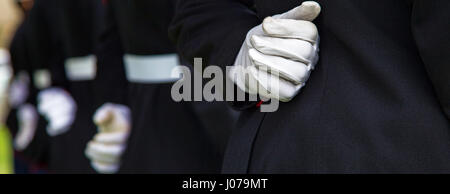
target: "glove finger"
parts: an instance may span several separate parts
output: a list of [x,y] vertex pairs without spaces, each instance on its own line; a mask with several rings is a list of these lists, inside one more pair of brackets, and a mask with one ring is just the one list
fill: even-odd
[[315,24],[311,22],[302,20],[281,19],[277,19],[269,17],[264,20],[262,25],[264,33],[269,36],[281,38],[291,38],[303,40],[310,42],[311,44],[315,44],[318,37],[318,32],[317,28]]
[[119,165],[114,163],[112,164],[100,162],[94,161],[92,161],[91,164],[92,168],[98,172],[99,173],[108,174],[112,174],[117,173],[117,172],[119,169]]
[[294,98],[298,93],[304,84],[294,84],[291,82],[275,77],[271,74],[264,71],[259,70],[253,67],[249,67],[250,71],[258,78],[258,83],[263,88],[259,88],[259,94],[264,97],[269,98],[276,99],[283,102],[288,102]]
[[254,35],[251,40],[253,47],[262,53],[266,55],[280,56],[285,58],[290,59],[301,62],[305,64],[310,64],[315,56],[316,51],[312,44],[306,41],[295,39],[286,39],[270,37],[258,36]]
[[250,94],[255,95],[257,94],[257,90],[253,88],[257,88],[257,82],[255,78],[250,74],[248,73],[246,68],[241,66],[233,66],[229,74],[231,80],[237,85],[240,90],[246,92]]
[[251,49],[249,53],[250,57],[255,65],[259,69],[266,72],[270,71],[274,71],[278,73],[280,77],[295,84],[299,84],[304,83],[308,79],[310,68],[306,65],[300,62],[295,61],[286,59],[281,57],[268,55],[265,55],[259,52],[255,49]]
[[304,20],[309,21],[313,21],[320,14],[321,10],[320,4],[316,2],[312,1],[305,1],[299,6],[285,13],[278,15],[274,16],[275,18],[284,19]]
[[36,131],[37,125],[38,116],[36,111],[33,105],[27,104],[26,104],[19,107],[18,114],[19,126],[19,130],[14,140],[14,146],[16,150],[21,151],[25,150],[32,141],[34,137]]
[[38,96],[38,101],[44,101],[42,100],[52,99],[58,96],[63,95],[68,95],[66,91],[60,88],[50,88],[45,90],[44,90],[39,93]]
[[69,115],[59,115],[61,116],[50,118],[49,121],[51,127],[52,125],[52,128],[56,129],[68,127],[74,122],[74,117],[73,117]]
[[43,113],[44,115],[46,112],[50,112],[56,109],[73,109],[74,105],[74,102],[64,97],[53,97],[49,98],[43,98],[43,99],[39,104],[39,111]]
[[51,137],[57,136],[65,133],[69,131],[70,130],[70,126],[60,125],[50,125],[48,126],[47,126],[46,130],[48,135]]
[[34,106],[35,105],[28,104],[24,104],[18,108],[18,112],[17,112],[19,120],[27,121],[28,120],[37,120],[38,116],[36,109]]
[[94,137],[94,141],[99,143],[108,144],[121,144],[127,141],[127,139],[129,135],[127,132],[115,132],[113,133],[99,133]]
[[96,122],[99,127],[100,132],[110,133],[113,132],[126,132],[130,130],[131,120],[131,114],[129,108],[125,106],[116,104],[109,104],[102,108],[97,112],[99,113],[94,116],[95,123]]
[[94,160],[104,161],[111,162],[118,162],[125,148],[126,147],[121,144],[107,145],[92,141],[88,143],[88,147],[86,151],[86,155],[87,154]]
[[112,126],[108,132],[126,132],[130,130],[131,117],[131,113],[128,107],[123,105],[115,104],[114,104],[112,113],[114,114],[113,119],[111,123]]
[[60,106],[56,106],[44,114],[45,116],[51,120],[56,119],[63,117],[75,117],[75,112],[72,108]]
[[87,148],[85,151],[85,153],[86,157],[93,161],[96,161],[104,163],[117,163],[121,160],[116,156],[105,156],[96,152],[96,151],[90,148]]
[[122,144],[114,144],[108,145],[100,143],[94,141],[90,141],[88,145],[93,152],[106,156],[120,156],[123,152],[125,150],[125,146]]
[[130,116],[131,116],[131,112],[129,108],[127,106],[118,104],[114,104],[114,106],[115,110],[118,110],[114,112],[117,114],[114,116],[120,116],[127,120],[129,120]]
[[95,124],[98,126],[103,125],[105,125],[110,122],[113,118],[113,108],[112,104],[108,103],[106,103],[98,109],[94,115],[93,119]]

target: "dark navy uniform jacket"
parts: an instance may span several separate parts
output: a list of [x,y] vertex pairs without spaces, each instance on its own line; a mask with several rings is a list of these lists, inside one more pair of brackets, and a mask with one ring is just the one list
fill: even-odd
[[[10,50],[14,73],[25,72],[29,75],[30,81],[27,102],[36,106],[36,99],[40,89],[37,86],[35,72],[41,70],[49,70],[50,67],[62,61],[62,56],[60,52],[60,47],[57,30],[58,26],[53,24],[57,24],[55,15],[56,5],[49,0],[37,0],[34,4],[33,8],[27,13],[23,23],[18,28],[10,46]],[[46,132],[47,121],[41,116],[40,116],[35,134],[32,141],[25,150],[18,154],[18,157],[22,158],[30,162],[30,164],[47,164],[52,161],[50,152],[50,138]],[[18,129],[17,110],[13,109],[8,118],[8,125],[12,130],[14,135]],[[58,83],[55,75],[53,83]]]
[[[36,98],[38,90],[35,86],[33,76],[33,68],[30,61],[29,50],[28,52],[30,41],[27,41],[27,36],[30,31],[30,22],[29,17],[25,17],[24,21],[19,26],[15,33],[10,45],[11,62],[15,77],[21,73],[26,73],[29,79],[28,92],[28,96],[25,103],[31,104],[36,107]],[[43,166],[47,165],[48,159],[49,138],[45,130],[47,123],[43,117],[39,117],[37,127],[33,138],[29,145],[24,150],[16,152],[15,156],[28,164]],[[19,123],[17,116],[17,107],[12,109],[8,117],[7,124],[13,136],[15,137],[18,131]],[[23,173],[19,171],[18,173]]]
[[[54,144],[65,145],[53,148],[59,153],[64,153],[65,162],[54,169],[57,172],[90,173],[94,172],[91,168],[90,162],[84,153],[87,144],[97,132],[96,126],[94,124],[92,118],[96,109],[95,102],[96,90],[93,79],[71,80],[66,77],[67,86],[65,87],[70,93],[76,102],[77,108],[76,119],[68,132],[53,139]],[[59,0],[58,15],[60,18],[60,33],[63,55],[65,60],[73,58],[95,56],[98,34],[100,30],[100,20],[103,13],[100,1],[86,0]],[[68,69],[61,63],[56,69],[64,68],[59,72],[67,74]]]
[[46,69],[50,71],[52,82],[51,87],[61,87],[69,92],[76,102],[77,106],[76,120],[67,133],[53,137],[49,141],[49,151],[48,166],[51,173],[93,173],[89,161],[84,154],[86,144],[93,136],[96,132],[96,128],[92,121],[92,115],[95,110],[93,96],[93,80],[79,81],[68,80],[64,60],[75,57],[82,57],[88,55],[94,55],[96,16],[100,2],[88,0],[36,0],[34,5],[29,15],[29,31],[27,34],[29,60],[33,70],[37,70]]
[[[123,156],[123,160],[120,173],[220,173],[225,143],[230,130],[229,126],[234,122],[226,116],[227,112],[221,112],[217,115],[213,114],[220,110],[228,110],[223,105],[221,109],[210,105],[202,107],[199,112],[195,103],[178,103],[173,101],[171,97],[171,89],[172,83],[140,83],[126,81],[123,55],[148,56],[177,53],[175,47],[168,38],[168,28],[173,15],[174,1],[164,0],[134,0],[130,1],[120,0],[108,0],[107,5],[106,31],[102,34],[99,55],[99,76],[103,79],[97,78],[98,83],[108,83],[115,86],[109,88],[103,96],[110,101],[103,101],[125,104],[130,107],[132,114],[132,128],[127,149]],[[206,114],[213,120],[221,120],[221,124],[218,124],[211,128],[210,122],[203,122],[202,117]]]
[[[450,172],[450,39],[448,35],[450,28],[450,0],[318,0],[323,9],[320,17],[315,20],[321,37],[319,62],[306,85],[295,99],[288,103],[282,103],[277,112],[264,114],[255,108],[244,111],[238,126],[234,131],[228,146],[223,172],[228,173],[359,173],[408,172],[435,173]],[[210,65],[232,65],[248,31],[255,26],[260,24],[265,17],[285,12],[301,4],[302,0],[180,0],[171,30],[171,34],[184,58],[189,61],[194,57],[202,57]]]

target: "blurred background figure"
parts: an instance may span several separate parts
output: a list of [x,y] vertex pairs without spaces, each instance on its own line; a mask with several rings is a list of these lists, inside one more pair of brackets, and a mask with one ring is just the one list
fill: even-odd
[[[53,173],[96,173],[91,167],[90,162],[84,155],[84,151],[87,143],[97,131],[92,119],[95,109],[95,97],[94,80],[96,76],[97,67],[97,62],[95,50],[102,13],[101,1],[93,0],[57,0],[58,10],[57,14],[60,16],[59,27],[61,49],[63,58],[63,63],[55,65],[52,69],[52,75],[56,76],[61,75],[57,83],[54,83],[50,89],[42,91],[39,97],[42,97],[40,102],[41,112],[47,115],[49,121],[53,120],[55,125],[50,125],[53,129],[47,130],[52,136],[51,154],[57,154],[59,157],[52,157],[52,163],[48,163]],[[55,100],[56,96],[60,101]]]
[[84,156],[84,149],[87,142],[95,132],[95,128],[91,118],[93,111],[91,82],[95,76],[95,59],[93,52],[93,47],[96,35],[93,29],[98,25],[93,22],[94,15],[100,7],[100,1],[85,0],[81,1],[69,0],[36,0],[31,8],[28,0],[26,5],[18,2],[26,16],[24,21],[17,30],[10,47],[15,77],[9,93],[11,97],[9,103],[13,111],[8,120],[14,139],[14,144],[16,152],[17,163],[24,167],[17,170],[18,173],[35,173],[37,167],[45,166],[52,173],[93,173],[88,161]]
[[0,157],[0,172],[12,173],[12,155],[15,159],[15,173],[219,173],[222,165],[222,158],[229,134],[237,116],[225,103],[193,102],[174,102],[171,97],[171,86],[178,79],[170,76],[172,68],[186,62],[181,62],[174,47],[168,38],[167,32],[174,10],[175,0],[148,1],[144,0],[127,1],[73,0],[0,0],[2,10],[7,2],[9,9],[0,11],[7,19],[0,18],[1,46],[5,49],[0,50]]
[[36,0],[32,10],[29,15],[30,28],[29,37],[30,45],[29,49],[32,67],[39,90],[37,97],[37,109],[47,122],[45,129],[46,133],[49,137],[48,158],[48,169],[50,173],[94,173],[90,166],[89,162],[84,156],[84,148],[89,139],[94,135],[96,130],[91,118],[94,110],[93,101],[94,97],[92,83],[95,77],[96,63],[94,48],[96,37],[95,32],[97,13],[101,1],[83,0]]
[[39,125],[42,129],[46,124],[45,120],[38,115],[36,107],[36,96],[38,91],[35,77],[32,66],[30,55],[30,50],[31,45],[30,36],[30,21],[29,14],[35,2],[31,0],[17,0],[16,7],[20,12],[23,17],[9,44],[9,49],[11,56],[11,62],[14,75],[9,91],[9,105],[11,112],[8,117],[7,124],[14,138],[13,143],[15,150],[15,173],[37,173],[42,171],[42,166],[45,166],[48,141],[46,134],[39,130]]
[[171,97],[171,85],[180,78],[171,76],[172,69],[181,64],[174,46],[168,38],[168,27],[174,13],[175,0],[135,0],[131,1],[115,0],[108,0],[107,5],[107,11],[104,34],[102,32],[99,54],[97,81],[98,85],[97,91],[103,91],[99,96],[105,105],[99,108],[94,119],[100,131],[87,146],[86,155],[91,161],[93,167],[100,173],[219,173],[221,168],[222,157],[231,127],[234,123],[233,112],[223,103],[216,103],[174,102]]
[[18,7],[15,6],[15,2],[10,0],[0,0],[0,174],[13,172],[13,154],[11,144],[11,137],[5,125],[7,117],[9,113],[8,96],[8,91],[10,80],[12,76],[12,71],[10,65],[10,55],[7,48],[10,43],[11,38],[16,28],[22,17]]

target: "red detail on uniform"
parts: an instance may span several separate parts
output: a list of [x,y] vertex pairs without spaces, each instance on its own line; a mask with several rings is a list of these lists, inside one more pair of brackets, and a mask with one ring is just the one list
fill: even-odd
[[108,0],[102,0],[102,4],[105,5],[108,3]]
[[258,108],[265,102],[261,100],[261,101],[257,103],[256,107]]

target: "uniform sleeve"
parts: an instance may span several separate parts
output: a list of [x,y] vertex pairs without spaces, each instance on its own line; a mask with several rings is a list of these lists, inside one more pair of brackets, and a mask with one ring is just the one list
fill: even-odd
[[442,107],[448,118],[450,118],[450,38],[449,34],[450,30],[450,1],[446,0],[417,0],[413,1],[412,22],[412,30],[421,56],[430,79],[432,81],[436,94],[440,101]]
[[[11,49],[17,55],[12,63],[19,63],[20,69],[27,71],[30,76],[29,96],[26,102],[36,106],[36,100],[39,90],[33,82],[33,73],[37,70],[49,70],[57,65],[62,66],[60,64],[61,54],[58,52],[61,50],[57,42],[57,33],[53,25],[55,25],[55,19],[50,18],[55,16],[52,7],[47,5],[53,5],[47,0],[36,0],[35,5],[26,18],[22,26],[18,39],[17,45],[11,45]],[[45,130],[47,125],[46,121],[41,115],[38,120],[38,125],[32,141],[20,154],[20,155],[29,162],[36,164],[42,164],[48,162],[48,154],[50,139]],[[8,126],[10,126],[14,129],[13,134],[17,133],[18,121],[16,115],[18,110],[13,110],[13,111],[8,119]],[[64,76],[64,74],[54,73],[60,75]]]
[[[225,74],[227,66],[232,66],[249,30],[263,22],[257,16],[255,12],[251,9],[253,5],[253,1],[247,0],[178,0],[176,7],[175,15],[169,30],[170,38],[176,43],[177,49],[183,60],[192,64],[195,58],[202,58],[203,67],[211,65],[220,66]],[[245,102],[235,101],[230,103],[233,107],[239,110],[247,109],[255,106],[256,102]]]
[[209,65],[217,65],[223,67],[233,65],[235,59],[241,47],[247,33],[250,29],[260,24],[261,22],[253,11],[250,9],[251,1],[229,0],[178,0],[176,8],[176,13],[169,31],[171,39],[176,43],[177,48],[184,60],[188,61],[192,63],[194,57],[203,57],[204,66]]
[[60,34],[61,24],[58,10],[59,0],[36,0],[33,7],[30,11],[27,19],[26,20],[28,27],[26,38],[30,65],[33,71],[41,70],[45,70],[50,72],[53,86],[63,87],[67,87],[67,79],[65,76],[63,62],[64,56],[63,56],[61,39]]
[[61,17],[61,35],[64,48],[65,56],[67,58],[88,56],[93,54],[94,42],[95,35],[96,21],[96,4],[100,1],[94,0],[59,0],[60,8],[59,6]]
[[124,52],[122,46],[117,24],[112,5],[109,1],[104,1],[105,14],[102,17],[100,37],[99,37],[96,51],[98,60],[97,66],[98,66],[96,79],[95,80],[95,86],[98,92],[96,106],[101,106],[102,104],[107,102],[121,104],[127,104],[127,100],[128,82],[126,78],[123,60],[123,56]]
[[26,54],[25,35],[25,27],[26,27],[23,22],[19,27],[14,35],[10,45],[10,49],[9,49],[11,57],[11,62],[14,73],[16,75],[21,71],[25,71],[26,64],[27,64],[26,60],[27,58]]

